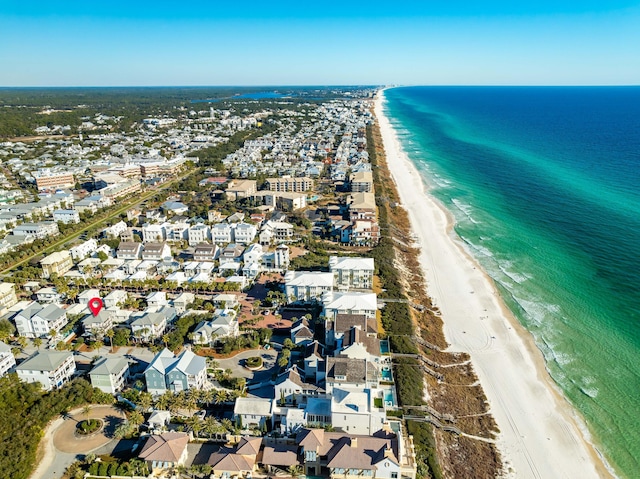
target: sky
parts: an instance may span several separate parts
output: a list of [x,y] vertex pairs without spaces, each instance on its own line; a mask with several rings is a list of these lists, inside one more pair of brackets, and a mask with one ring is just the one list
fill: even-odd
[[616,0],[540,0],[532,3],[509,0],[370,1],[327,0],[320,2],[267,0],[261,1],[222,2],[213,0],[153,1],[94,0],[32,1],[0,0],[0,86],[156,86],[193,85],[640,85],[640,1]]

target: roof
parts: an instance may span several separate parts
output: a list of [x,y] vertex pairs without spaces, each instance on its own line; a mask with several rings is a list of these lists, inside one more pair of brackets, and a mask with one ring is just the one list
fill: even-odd
[[73,354],[71,352],[59,351],[50,351],[46,350],[36,352],[35,354],[17,366],[16,370],[50,371],[48,372],[54,371],[70,357],[73,358]]
[[236,402],[234,408],[234,414],[239,415],[247,415],[270,416],[272,411],[272,399],[257,398],[241,397],[236,399]]
[[333,274],[330,272],[304,271],[288,271],[285,275],[285,281],[288,286],[319,286],[332,287],[334,280]]
[[323,295],[323,301],[325,309],[346,310],[377,310],[377,297],[375,293],[346,292],[342,293],[334,292],[328,292]]
[[[344,357],[326,357],[326,375],[327,379],[332,379],[349,383],[362,383],[368,380],[374,380],[377,376],[377,371],[374,365],[364,359],[355,359]],[[346,379],[337,379],[338,375]]]
[[374,271],[374,258],[354,257],[346,257],[330,256],[329,261],[329,266],[330,270],[338,269],[359,270],[367,270]]
[[159,435],[150,435],[138,456],[147,461],[178,462],[184,451],[189,440],[189,436],[185,433],[175,432],[171,432]]
[[282,466],[291,466],[300,464],[297,452],[298,446],[296,445],[277,444],[273,446],[265,446],[261,463],[265,465]]
[[262,442],[262,437],[257,437],[243,436],[240,440],[236,447],[236,453],[243,455],[256,455],[259,453]]
[[64,261],[65,261],[71,258],[69,251],[58,251],[51,254],[40,260],[41,265],[58,263]]
[[354,327],[344,335],[343,344],[343,349],[353,344],[360,343],[363,345],[368,353],[374,356],[381,356],[380,347],[380,340],[375,337],[367,336],[363,331],[356,327]]
[[327,467],[336,468],[373,469],[375,465],[387,458],[398,465],[398,442],[395,434],[379,431],[372,436],[351,435],[338,432],[326,432],[321,429],[303,429],[297,434],[296,442],[306,450],[315,450],[321,456],[327,456]]
[[194,376],[206,369],[206,361],[204,357],[197,356],[189,350],[184,350],[177,358],[169,349],[165,348],[157,354],[146,369],[145,374],[149,369],[154,369],[164,375],[172,371],[176,370],[188,375]]
[[204,357],[195,355],[192,351],[186,349],[177,357],[177,361],[170,367],[170,370],[179,370],[187,375],[194,376],[206,369],[206,361]]
[[354,327],[358,327],[367,333],[377,333],[377,325],[375,321],[367,319],[366,315],[360,314],[341,314],[337,314],[335,320],[331,322],[333,330],[338,333],[345,333]]
[[128,362],[125,358],[121,357],[122,358],[100,358],[96,363],[94,367],[89,374],[92,375],[103,375],[118,374],[124,369],[128,368]]
[[376,207],[375,201],[375,197],[374,193],[366,192],[359,192],[357,193],[352,193],[348,198],[347,202],[351,210],[358,209],[367,209],[374,210]]
[[249,456],[237,454],[227,449],[221,449],[220,451],[212,454],[207,462],[214,470],[238,472],[252,471],[255,463],[255,460]]
[[118,248],[118,252],[137,252],[140,247],[141,249],[141,243],[133,242],[120,242]]
[[144,248],[144,252],[147,253],[156,253],[158,254],[162,252],[166,245],[167,244],[163,242],[161,243],[156,243],[150,242],[145,244]]

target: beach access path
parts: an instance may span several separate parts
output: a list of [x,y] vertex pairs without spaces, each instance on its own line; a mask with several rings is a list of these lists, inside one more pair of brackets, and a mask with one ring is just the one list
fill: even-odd
[[380,128],[389,169],[396,184],[403,206],[407,209],[417,244],[421,249],[420,259],[429,295],[442,314],[445,335],[452,351],[468,352],[490,404],[490,409],[501,431],[497,444],[505,466],[505,476],[521,479],[557,478],[580,479],[614,477],[589,441],[586,427],[552,381],[545,368],[544,361],[531,336],[517,321],[503,303],[492,281],[469,254],[452,228],[452,220],[435,200],[428,195],[420,175],[403,151],[393,128],[383,113],[384,91],[376,97],[375,112]]

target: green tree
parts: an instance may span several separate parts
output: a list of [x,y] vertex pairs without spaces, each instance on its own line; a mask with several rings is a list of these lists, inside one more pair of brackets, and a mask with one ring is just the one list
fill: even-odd
[[113,348],[114,344],[113,343],[113,339],[115,335],[115,333],[113,329],[110,329],[106,331],[105,336],[109,338],[109,342],[111,350],[112,354],[113,352]]

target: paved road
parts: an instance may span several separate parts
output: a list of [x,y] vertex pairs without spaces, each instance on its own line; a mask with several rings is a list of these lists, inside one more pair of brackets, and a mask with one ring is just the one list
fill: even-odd
[[[271,377],[277,368],[276,362],[277,352],[272,349],[269,350],[258,349],[243,352],[229,359],[217,359],[220,368],[225,369],[231,369],[233,377],[244,377],[248,381],[259,382]],[[263,358],[263,368],[258,371],[252,371],[244,367],[244,361],[248,358],[254,356],[259,356]]]
[[45,431],[41,444],[44,453],[36,469],[29,479],[56,479],[61,478],[66,468],[75,461],[82,458],[89,452],[104,454],[110,453],[119,442],[109,437],[117,424],[123,417],[121,412],[110,406],[94,406],[89,414],[89,418],[99,418],[107,420],[107,427],[105,433],[88,438],[79,439],[75,437],[75,427],[78,421],[86,418],[81,408],[71,411],[67,419],[59,418],[53,421]]

